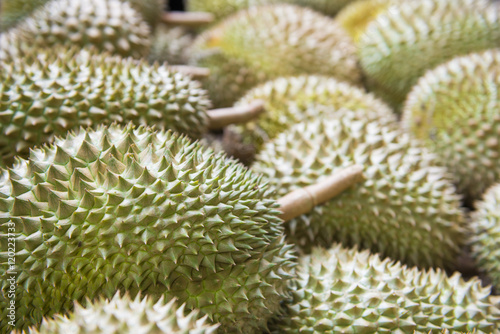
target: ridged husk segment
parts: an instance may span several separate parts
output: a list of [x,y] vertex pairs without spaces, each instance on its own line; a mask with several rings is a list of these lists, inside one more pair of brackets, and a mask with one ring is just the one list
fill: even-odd
[[280,0],[187,0],[187,9],[190,11],[207,12],[211,13],[215,16],[216,22],[240,10],[246,9],[251,6],[268,5],[268,4],[280,2]]
[[193,34],[185,27],[171,27],[163,25],[159,25],[155,31],[152,40],[152,45],[148,59],[151,62],[158,62],[160,63],[167,62],[172,65],[177,64],[187,64],[189,60],[188,51],[189,47],[192,45],[194,38]]
[[208,118],[205,111],[210,105],[210,101],[198,82],[185,75],[172,71],[165,65],[150,65],[142,61],[97,52],[97,50],[82,50],[57,48],[46,52],[41,51],[27,54],[23,57],[0,63],[0,153],[3,160],[10,162],[15,155],[26,156],[31,147],[50,141],[55,136],[65,135],[67,131],[82,126],[93,126],[97,124],[124,123],[132,122],[137,125],[154,125],[184,133],[196,138],[200,137],[207,130]]
[[34,11],[31,16],[6,33],[13,35],[7,39],[12,40],[11,44],[17,45],[18,41],[28,43],[30,47],[45,48],[50,48],[57,45],[65,45],[69,46],[76,45],[80,47],[93,46],[102,51],[106,51],[123,56],[130,56],[136,58],[142,58],[148,54],[150,45],[150,28],[139,13],[127,2],[119,0],[52,0],[44,6]]
[[366,251],[360,252],[356,249],[346,249],[336,245],[329,250],[318,248],[314,249],[312,254],[301,258],[298,270],[299,279],[293,288],[292,297],[285,305],[286,312],[275,325],[276,333],[312,333],[316,334],[351,333],[441,333],[444,328],[454,333],[470,331],[476,333],[498,333],[500,321],[500,298],[491,296],[489,287],[482,287],[480,279],[474,278],[466,282],[458,272],[449,277],[442,269],[422,271],[415,267],[409,268],[389,259],[382,260],[378,255],[373,255]]
[[246,9],[253,6],[266,5],[277,3],[286,3],[308,7],[323,14],[333,16],[344,6],[356,0],[187,0],[188,10],[193,11],[198,11],[209,12],[215,15],[216,19],[219,20],[240,10]]
[[498,183],[489,188],[482,199],[476,203],[476,211],[472,213],[471,226],[472,231],[470,241],[473,256],[476,260],[480,269],[490,277],[496,290],[500,292],[500,184]]
[[348,246],[357,245],[408,264],[423,267],[436,267],[453,268],[461,247],[465,242],[465,228],[459,198],[444,168],[436,167],[434,157],[394,126],[380,124],[363,120],[357,114],[347,110],[337,110],[336,118],[322,119],[297,124],[265,145],[252,167],[254,171],[263,174],[276,189],[276,196],[280,196],[298,188],[317,183],[337,170],[358,164],[364,167],[363,173],[366,180],[353,186],[325,204],[315,207],[310,213],[291,220],[285,224],[287,238],[307,253],[314,246],[328,247],[334,242],[340,242]]
[[406,130],[415,137],[425,142],[429,149],[436,153],[439,163],[445,166],[453,176],[458,190],[472,200],[480,198],[484,191],[500,179],[500,78],[497,73],[500,69],[500,50],[491,50],[484,52],[458,57],[426,73],[411,91],[404,105],[402,122]]
[[366,76],[369,87],[395,107],[400,108],[407,94],[420,77],[428,70],[457,56],[488,49],[498,46],[500,42],[500,31],[499,6],[484,0],[424,0],[403,2],[398,6],[392,6],[390,10],[378,16],[373,22],[369,24],[359,43],[359,54],[361,66]]
[[306,8],[290,5],[281,4],[267,6],[253,7],[232,16],[197,37],[192,50],[192,62],[197,65],[210,68],[211,74],[206,82],[206,86],[215,105],[222,107],[231,105],[249,89],[260,83],[283,76],[294,76],[304,74],[320,74],[356,84],[360,82],[360,72],[357,66],[356,51],[352,41],[341,27],[330,18]]
[[[75,301],[81,303],[86,299],[110,298],[118,291],[127,292],[133,297],[139,293],[156,297],[176,298],[189,309],[198,308],[213,321],[221,323],[220,333],[259,333],[278,308],[284,296],[295,266],[291,246],[284,242],[283,229],[276,202],[270,198],[269,189],[259,176],[252,173],[238,163],[173,133],[141,128],[111,126],[68,134],[67,138],[56,140],[54,145],[32,150],[28,160],[19,159],[12,169],[0,170],[0,232],[5,236],[9,231],[16,244],[16,266],[7,273],[7,243],[2,241],[0,274],[2,278],[1,315],[6,320],[9,284],[5,277],[14,277],[16,281],[16,325],[19,330],[38,323],[45,317],[70,311]],[[0,332],[8,328],[7,322],[1,322]]]
[[372,22],[379,15],[384,12],[392,5],[404,2],[410,0],[360,0],[356,1],[353,1],[346,5],[338,14],[335,18],[355,42],[359,42],[360,37],[365,31],[370,22]]
[[[368,109],[374,111],[365,114],[371,120],[378,120],[386,122],[396,122],[395,116],[392,111],[384,102],[360,88],[347,83],[342,82],[330,77],[315,75],[304,75],[295,77],[282,77],[258,86],[247,92],[243,98],[238,101],[235,105],[244,105],[259,99],[265,102],[265,112],[257,119],[241,125],[231,125],[226,130],[230,138],[239,137],[241,144],[251,146],[253,150],[258,152],[265,142],[273,139],[280,133],[297,123],[322,117],[327,117],[329,112],[342,108],[349,109],[355,111],[360,110],[364,111]],[[237,150],[227,147],[231,154],[239,157]],[[234,141],[227,143],[235,145]]]
[[138,296],[133,300],[126,294],[122,298],[118,292],[109,300],[102,298],[93,303],[89,303],[86,307],[76,304],[73,312],[68,316],[59,315],[52,319],[45,319],[40,329],[32,328],[30,333],[37,334],[57,334],[80,333],[111,334],[214,334],[218,325],[213,325],[207,322],[206,316],[201,317],[197,309],[185,315],[185,304],[179,306],[174,299],[167,303],[162,298],[155,303],[151,297],[142,298]]

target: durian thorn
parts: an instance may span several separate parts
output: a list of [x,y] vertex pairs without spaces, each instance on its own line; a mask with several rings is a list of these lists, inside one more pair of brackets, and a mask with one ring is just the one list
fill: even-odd
[[205,78],[209,76],[210,74],[210,69],[201,67],[190,66],[184,65],[171,65],[168,67],[174,71],[184,74],[189,75],[190,75],[194,78]]
[[208,24],[214,22],[215,18],[213,14],[206,12],[180,12],[173,11],[169,12],[163,12],[161,19],[164,23],[171,25],[184,26],[198,26]]
[[228,125],[238,123],[242,123],[247,122],[255,118],[261,114],[264,110],[264,101],[260,100],[255,100],[248,104],[229,108],[225,108],[208,110],[207,112],[209,119],[209,129],[213,130],[217,129],[221,129]]
[[337,171],[332,175],[313,185],[298,189],[289,193],[277,201],[280,205],[280,210],[284,213],[280,216],[285,222],[311,211],[317,205],[319,205],[340,194],[348,188],[355,184],[364,180],[363,172],[363,167],[359,165],[354,165]]

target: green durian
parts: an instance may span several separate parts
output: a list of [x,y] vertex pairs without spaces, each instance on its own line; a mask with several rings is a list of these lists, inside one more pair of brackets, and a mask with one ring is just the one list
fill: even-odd
[[14,25],[21,20],[26,16],[33,12],[36,8],[48,2],[50,0],[2,0],[0,3],[0,31],[5,30]]
[[165,11],[166,7],[166,0],[121,0],[124,1],[128,1],[132,7],[138,11],[146,22],[153,28],[160,22],[161,18],[161,14]]
[[368,25],[359,42],[359,54],[361,66],[366,76],[368,86],[396,108],[400,108],[407,94],[420,77],[428,70],[457,56],[492,48],[498,46],[500,42],[500,29],[499,6],[484,0],[423,0],[403,2],[380,15]]
[[477,334],[484,333],[500,333],[500,297],[490,296],[490,287],[482,287],[480,279],[474,278],[466,282],[458,272],[449,277],[442,269],[422,271],[417,268],[409,268],[389,259],[382,260],[379,255],[373,255],[366,251],[360,252],[356,249],[346,249],[336,245],[329,250],[318,248],[314,249],[311,255],[301,258],[297,269],[299,278],[293,287],[292,296],[285,306],[285,313],[275,325],[276,333],[284,334],[295,333],[325,334],[344,333],[440,333],[443,328],[453,333],[471,331]]
[[437,156],[437,161],[448,169],[456,184],[459,192],[465,194],[470,200],[479,199],[484,191],[496,182],[500,182],[500,78],[496,73],[500,68],[500,50],[492,50],[484,52],[458,57],[426,73],[411,91],[404,105],[402,123],[405,129],[415,137],[423,141]]
[[498,183],[488,189],[482,200],[476,203],[477,210],[472,214],[471,227],[472,231],[470,241],[473,256],[477,261],[479,266],[492,280],[494,286],[500,293],[500,184]]
[[189,11],[206,12],[211,13],[214,15],[216,22],[238,11],[254,6],[266,5],[279,2],[286,2],[288,1],[274,0],[187,0],[187,8]]
[[371,21],[372,22],[379,14],[386,12],[391,5],[397,4],[408,0],[360,0],[351,2],[342,9],[335,18],[355,42],[359,42],[361,36]]
[[187,0],[188,10],[195,11],[209,12],[215,15],[216,20],[219,20],[238,11],[254,6],[266,5],[278,3],[286,3],[308,7],[323,14],[333,16],[344,6],[356,0]]
[[[278,205],[271,197],[269,188],[258,175],[252,173],[241,165],[177,134],[140,127],[111,125],[93,130],[70,132],[67,137],[56,139],[53,145],[32,150],[28,160],[18,159],[14,167],[0,170],[0,270],[1,284],[0,307],[2,319],[6,319],[10,278],[15,280],[16,327],[20,330],[39,323],[45,317],[70,311],[74,302],[84,303],[85,299],[110,298],[118,291],[127,292],[133,297],[139,293],[156,298],[176,298],[190,310],[197,308],[211,320],[220,323],[219,333],[257,333],[265,328],[267,320],[278,310],[294,272],[294,256],[290,245],[285,243]],[[8,270],[8,240],[15,241],[15,265]],[[5,322],[1,322],[0,332],[12,328]]]
[[327,176],[339,169],[358,164],[364,167],[363,171],[366,181],[357,184],[323,205],[316,207],[309,213],[285,223],[287,238],[307,253],[314,246],[328,247],[334,242],[342,242],[348,246],[357,245],[408,264],[423,267],[435,267],[454,268],[456,259],[465,240],[464,218],[460,206],[460,201],[450,180],[444,169],[436,166],[434,157],[393,125],[383,125],[374,121],[368,122],[352,111],[335,109],[331,111],[336,117],[298,123],[265,145],[252,166],[253,170],[264,175],[275,188],[277,196],[308,185],[320,182]]
[[[265,102],[265,112],[256,120],[240,125],[232,125],[227,128],[228,145],[227,150],[232,154],[240,158],[237,154],[240,148],[238,142],[246,146],[250,146],[252,151],[259,151],[265,142],[271,140],[294,124],[300,122],[326,116],[323,112],[341,108],[365,111],[367,108],[376,112],[365,113],[368,120],[376,120],[395,123],[396,119],[391,109],[382,101],[362,89],[329,77],[310,75],[304,75],[295,77],[284,77],[273,80],[252,89],[236,104],[243,105],[259,99]],[[316,109],[307,107],[312,104],[317,105]],[[329,106],[327,108],[321,107],[319,105]],[[296,106],[290,107],[291,102]],[[240,139],[236,143],[234,138]],[[235,146],[239,149],[231,149]]]
[[[33,14],[14,28],[4,33],[11,36],[1,38],[2,47],[14,47],[23,42],[31,47],[44,48],[51,48],[57,45],[76,45],[80,47],[93,46],[102,51],[106,51],[124,56],[131,56],[135,58],[141,58],[149,54],[150,40],[150,28],[139,13],[127,2],[119,0],[52,0],[44,6],[33,12]],[[9,42],[15,46],[6,45],[5,42]]]
[[33,334],[57,334],[80,333],[111,334],[214,334],[218,326],[207,323],[206,316],[201,317],[197,309],[185,315],[184,309],[185,305],[178,306],[174,299],[167,303],[162,298],[156,303],[149,297],[131,299],[128,295],[121,297],[118,292],[111,300],[102,299],[83,307],[77,303],[73,311],[68,317],[59,315],[53,319],[45,319],[38,331],[35,327],[29,331]]
[[207,131],[208,119],[206,112],[210,102],[205,92],[197,81],[192,80],[189,76],[172,71],[165,65],[150,65],[142,61],[97,52],[96,50],[82,50],[57,48],[44,53],[31,53],[22,57],[0,63],[0,155],[3,161],[10,162],[15,155],[26,156],[31,147],[50,141],[55,136],[60,136],[75,128],[115,122],[153,125],[181,132],[197,138]]
[[215,105],[221,107],[230,106],[248,90],[260,83],[279,77],[306,74],[320,74],[353,83],[360,83],[360,72],[357,66],[356,50],[351,40],[340,26],[331,19],[312,10],[291,5],[282,4],[266,6],[253,7],[228,18],[197,37],[192,48],[192,63],[198,66],[210,68],[212,74],[204,83]]
[[189,57],[187,53],[194,40],[193,34],[186,27],[171,27],[164,25],[159,25],[155,31],[152,40],[152,46],[148,58],[150,62],[161,62],[159,63],[167,62],[172,65],[177,64],[187,64]]

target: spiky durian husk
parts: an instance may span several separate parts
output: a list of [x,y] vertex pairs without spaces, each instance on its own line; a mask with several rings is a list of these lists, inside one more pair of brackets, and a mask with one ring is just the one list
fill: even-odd
[[351,37],[355,42],[359,42],[360,37],[366,29],[369,23],[373,21],[376,17],[387,10],[390,6],[407,0],[360,0],[351,2],[341,10],[335,18]]
[[194,11],[207,12],[212,13],[217,21],[229,15],[252,6],[266,5],[268,4],[280,2],[287,2],[280,0],[187,0],[187,7],[189,11]]
[[38,7],[44,4],[50,0],[2,0],[0,3],[0,31],[5,30],[14,25],[19,21],[34,11]]
[[[253,151],[259,151],[264,143],[275,138],[280,133],[296,123],[328,116],[328,113],[340,108],[346,108],[354,111],[361,110],[361,116],[366,109],[376,112],[367,112],[365,117],[369,120],[378,120],[385,123],[396,122],[393,112],[385,103],[359,88],[346,83],[340,82],[333,78],[321,76],[309,75],[311,76],[285,77],[270,81],[249,91],[237,104],[247,104],[258,99],[264,100],[266,112],[259,116],[257,120],[248,122],[242,125],[228,127],[227,132],[234,132],[227,135],[232,138],[239,137],[241,144],[252,146]],[[234,150],[227,146],[231,154],[236,155],[238,150]],[[312,103],[316,107],[309,107]],[[233,139],[230,144],[235,145]],[[319,106],[325,104],[326,108]]]
[[479,199],[484,191],[494,183],[500,181],[500,113],[500,77],[496,74],[500,69],[500,50],[492,50],[484,52],[458,57],[426,73],[408,95],[403,111],[403,125],[412,135],[424,141],[431,151],[435,152],[440,163],[445,166],[453,176],[458,190],[472,200]]
[[[278,308],[293,272],[293,256],[290,246],[283,242],[283,229],[276,202],[269,198],[269,190],[260,177],[225,157],[175,134],[143,128],[111,126],[69,134],[66,139],[57,139],[54,145],[32,150],[29,160],[19,159],[12,169],[0,170],[0,232],[13,238],[16,245],[15,266],[7,271],[7,243],[2,241],[0,274],[2,287],[0,305],[2,318],[7,320],[9,283],[6,278],[14,278],[16,282],[16,326],[20,329],[40,322],[42,318],[71,310],[73,302],[100,297],[110,298],[118,291],[157,297],[177,298],[190,309],[198,308],[214,322],[219,322],[221,333],[258,333]],[[10,328],[6,322],[1,322],[0,332]]]
[[360,82],[360,72],[357,66],[357,59],[352,41],[341,27],[331,19],[312,10],[291,5],[280,4],[267,6],[253,7],[229,18],[197,37],[192,48],[193,63],[210,68],[212,74],[205,82],[215,106],[230,106],[249,89],[258,84],[278,77],[305,74],[321,74],[353,83]]
[[366,251],[360,252],[355,249],[344,249],[337,245],[329,250],[318,248],[314,249],[311,255],[301,258],[298,272],[299,280],[293,288],[292,297],[285,306],[286,313],[275,326],[276,332],[284,334],[293,333],[329,334],[338,333],[417,333],[426,334],[430,331],[437,334],[443,329],[449,330],[453,333],[471,331],[478,333],[498,333],[500,329],[500,298],[490,296],[490,288],[482,287],[480,279],[474,278],[466,282],[458,272],[449,277],[441,270],[422,271],[417,268],[409,268],[389,259],[382,260],[378,255],[373,255]]
[[324,14],[333,16],[344,6],[356,0],[188,0],[187,2],[189,11],[200,11],[213,13],[217,20],[234,13],[240,10],[255,6],[277,3],[288,3],[308,7]]
[[193,44],[194,36],[190,31],[184,27],[170,27],[161,25],[163,26],[158,26],[152,39],[152,46],[148,58],[150,62],[161,62],[159,63],[167,62],[170,64],[187,64],[189,57],[187,53],[189,48]]
[[29,333],[38,334],[62,334],[75,333],[114,334],[209,334],[215,333],[217,326],[207,323],[206,318],[199,315],[199,310],[195,310],[185,315],[185,304],[178,306],[175,300],[165,303],[163,297],[156,303],[149,297],[131,299],[127,294],[122,297],[117,293],[110,301],[103,298],[84,307],[76,304],[73,312],[68,316],[57,315],[54,319],[45,319],[40,329],[32,328]]
[[297,124],[265,145],[252,167],[254,171],[264,174],[277,190],[277,197],[292,190],[319,182],[336,170],[356,164],[362,165],[366,181],[357,184],[323,205],[315,207],[309,214],[301,216],[286,223],[287,237],[307,252],[312,246],[319,245],[327,247],[334,241],[342,242],[346,245],[358,245],[409,264],[424,267],[453,267],[461,246],[465,243],[464,221],[458,196],[443,168],[435,167],[434,157],[393,126],[385,126],[363,120],[353,112],[336,110],[337,117],[326,120],[321,119]]
[[63,135],[69,130],[84,126],[90,126],[115,122],[154,125],[184,133],[197,138],[205,132],[208,122],[206,110],[210,103],[206,94],[199,84],[188,76],[171,71],[166,65],[152,65],[129,58],[126,59],[95,51],[57,48],[45,53],[30,53],[23,57],[0,63],[0,157],[8,163],[16,155],[25,156],[31,147],[50,141],[54,136]]
[[161,18],[161,15],[165,10],[167,0],[121,0],[124,1],[128,1],[134,9],[136,9],[142,16],[145,21],[153,28],[157,25]]
[[476,203],[477,210],[472,215],[471,227],[473,231],[471,235],[470,241],[473,256],[477,261],[479,266],[492,280],[493,284],[498,291],[500,291],[500,184],[497,183],[486,192],[482,200]]
[[420,1],[407,1],[378,16],[373,22],[369,24],[359,43],[359,53],[361,65],[366,75],[368,84],[374,91],[396,107],[400,107],[410,89],[426,71],[456,56],[488,49],[498,46],[500,42],[500,29],[499,6],[483,0],[424,0]]
[[150,44],[150,29],[142,17],[129,3],[118,0],[52,0],[44,6],[34,11],[32,15],[4,34],[10,34],[13,41],[20,40],[29,43],[30,47],[49,48],[58,45],[75,45],[82,47],[91,45],[102,51],[106,51],[124,56],[129,56],[140,58],[148,55]]

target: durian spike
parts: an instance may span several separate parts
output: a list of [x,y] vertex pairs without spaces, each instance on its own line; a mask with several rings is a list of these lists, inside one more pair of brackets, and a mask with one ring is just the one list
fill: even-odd
[[224,108],[208,110],[207,114],[209,118],[209,129],[213,130],[217,129],[221,129],[228,125],[238,123],[242,123],[247,122],[255,118],[259,115],[264,111],[264,101],[260,100],[256,100],[246,105],[237,106],[229,108]]
[[339,170],[332,175],[316,184],[295,190],[289,193],[277,201],[280,205],[280,209],[283,213],[279,216],[285,221],[288,221],[310,211],[317,205],[321,204],[338,195],[348,188],[355,184],[364,180],[363,172],[363,167],[359,165],[355,165]]
[[205,78],[209,76],[210,74],[210,69],[202,67],[189,66],[185,65],[171,65],[168,67],[175,71],[184,74],[192,76],[194,78]]
[[188,26],[190,27],[203,25],[208,24],[214,22],[215,18],[213,14],[206,12],[180,12],[172,11],[170,12],[166,12],[162,14],[161,20],[165,23],[171,25],[184,26]]

